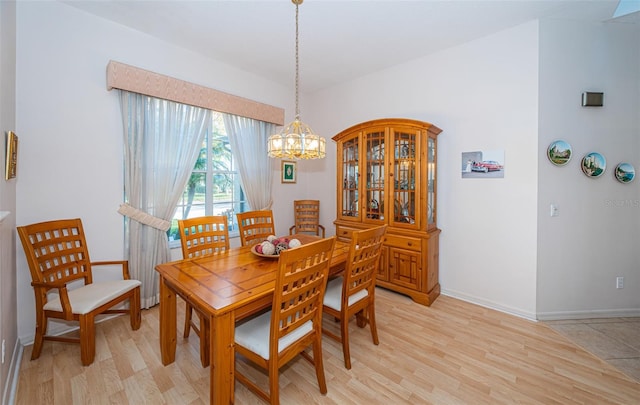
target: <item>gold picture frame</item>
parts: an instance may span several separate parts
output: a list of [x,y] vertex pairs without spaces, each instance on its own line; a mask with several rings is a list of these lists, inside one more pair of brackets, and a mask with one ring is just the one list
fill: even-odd
[[8,131],[6,139],[6,162],[5,179],[8,180],[16,177],[17,173],[17,164],[18,142],[18,138],[16,134],[12,131]]
[[281,183],[296,183],[296,162],[292,161],[282,161],[281,172]]

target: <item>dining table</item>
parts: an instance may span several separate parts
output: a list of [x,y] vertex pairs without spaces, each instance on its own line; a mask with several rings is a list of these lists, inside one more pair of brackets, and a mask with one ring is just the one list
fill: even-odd
[[[208,352],[210,368],[210,403],[214,405],[226,405],[234,403],[234,369],[235,365],[234,334],[236,321],[257,313],[271,306],[278,267],[278,257],[265,257],[255,254],[249,246],[229,249],[217,254],[175,261],[157,265],[155,269],[160,275],[160,317],[159,322],[161,358],[163,365],[169,365],[175,361],[177,328],[177,296],[188,302],[203,315],[209,329],[207,334],[209,343]],[[330,277],[343,271],[348,255],[349,243],[337,238],[330,264]],[[303,245],[320,239],[320,237],[306,234],[295,234],[286,237],[298,239]]]

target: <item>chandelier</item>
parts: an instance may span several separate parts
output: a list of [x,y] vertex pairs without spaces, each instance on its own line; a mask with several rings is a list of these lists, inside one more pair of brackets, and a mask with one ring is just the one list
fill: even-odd
[[315,134],[311,128],[300,120],[299,105],[299,63],[298,16],[299,14],[298,7],[304,0],[292,0],[296,7],[295,25],[296,29],[295,52],[296,73],[295,80],[295,117],[294,121],[286,125],[281,132],[270,136],[268,140],[268,156],[274,158],[301,159],[313,159],[324,158],[326,154],[326,143],[324,138]]

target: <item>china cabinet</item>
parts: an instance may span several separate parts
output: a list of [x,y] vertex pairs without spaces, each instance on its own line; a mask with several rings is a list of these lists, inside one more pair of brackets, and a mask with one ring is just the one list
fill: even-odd
[[383,224],[388,225],[377,281],[377,285],[408,295],[415,301],[428,306],[441,294],[438,278],[438,237],[441,230],[437,228],[436,185],[436,159],[437,137],[442,130],[429,123],[415,120],[394,118],[374,120],[354,125],[331,138],[337,143],[337,199],[336,234],[339,238],[348,239],[353,231]]

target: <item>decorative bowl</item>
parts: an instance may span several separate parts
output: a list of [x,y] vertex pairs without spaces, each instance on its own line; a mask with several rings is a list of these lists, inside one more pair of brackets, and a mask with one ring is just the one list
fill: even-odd
[[251,248],[251,253],[252,253],[257,256],[272,259],[278,259],[280,255],[276,254],[268,255],[260,253],[259,253],[255,250],[257,246],[258,245],[253,245]]

